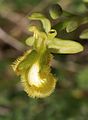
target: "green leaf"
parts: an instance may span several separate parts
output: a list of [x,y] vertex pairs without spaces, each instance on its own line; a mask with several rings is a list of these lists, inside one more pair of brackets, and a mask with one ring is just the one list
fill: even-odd
[[50,22],[43,14],[39,13],[33,13],[30,17],[29,15],[29,19],[34,20],[40,20],[42,22],[43,26],[44,29],[47,34],[50,30],[51,28],[51,23]]
[[49,48],[51,52],[56,53],[69,54],[77,53],[83,51],[83,47],[80,43],[73,41],[69,40],[65,40],[58,38],[54,38],[53,40],[49,41],[48,45],[48,49]]
[[84,0],[82,1],[88,3],[88,0]]
[[35,40],[34,37],[30,37],[26,39],[26,44],[29,46],[33,46]]
[[79,26],[79,24],[77,20],[73,20],[69,21],[66,27],[66,30],[68,33],[73,31],[77,29]]
[[55,4],[54,4],[50,7],[49,12],[52,19],[56,19],[60,17],[61,16],[63,12],[61,7],[59,6],[61,5]]
[[58,23],[53,27],[58,31],[64,30],[67,26],[68,22],[68,20],[64,20],[66,21],[62,21]]
[[80,38],[83,39],[88,39],[88,29],[86,29],[80,34]]

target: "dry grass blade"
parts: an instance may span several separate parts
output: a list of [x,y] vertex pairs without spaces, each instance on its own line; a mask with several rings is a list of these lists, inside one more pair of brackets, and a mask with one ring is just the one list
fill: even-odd
[[3,30],[0,28],[0,39],[4,41],[6,43],[10,45],[16,49],[20,51],[23,51],[25,48],[25,46],[20,42],[19,41],[8,34]]

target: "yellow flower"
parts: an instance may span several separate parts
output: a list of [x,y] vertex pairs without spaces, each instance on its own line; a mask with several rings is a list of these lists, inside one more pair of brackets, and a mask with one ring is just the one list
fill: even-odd
[[[18,61],[17,59],[17,66],[15,61],[15,65],[13,65],[13,69],[18,72],[18,70],[20,75],[21,75],[22,86],[23,85],[25,92],[27,92],[28,95],[34,98],[34,97],[41,98],[48,96],[54,91],[56,83],[56,80],[52,74],[51,72],[50,74],[50,62],[52,58],[51,54],[46,52],[47,53],[45,53],[42,55],[37,54],[39,53],[33,54],[34,53],[32,50],[31,52],[27,52],[24,56],[25,57],[21,57]],[[31,58],[32,60],[32,63],[29,62],[31,62]],[[32,57],[34,58],[33,60]],[[25,65],[23,64],[26,63]],[[24,65],[23,67],[21,66]],[[29,59],[28,57],[29,55]],[[45,59],[44,57],[45,55]]]
[[50,72],[49,74],[44,76],[44,78],[41,77],[39,73],[39,71],[40,67],[38,62],[37,62],[33,64],[31,68],[27,70],[27,74],[25,71],[24,75],[23,73],[21,77],[24,88],[24,89],[28,94],[29,96],[34,97],[39,97],[40,98],[48,96],[52,93],[55,87],[56,83],[56,81],[52,74]]

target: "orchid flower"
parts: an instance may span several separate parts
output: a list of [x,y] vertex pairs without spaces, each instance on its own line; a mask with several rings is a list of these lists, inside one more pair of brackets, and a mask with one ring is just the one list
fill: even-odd
[[24,89],[28,95],[29,96],[35,98],[43,98],[50,95],[54,90],[56,85],[56,81],[57,81],[55,77],[51,72],[51,68],[50,64],[51,60],[52,62],[53,56],[51,53],[65,54],[68,53],[68,54],[77,53],[83,51],[83,48],[81,44],[70,40],[65,40],[56,37],[57,33],[56,30],[52,29],[51,28],[51,24],[49,20],[43,15],[39,13],[33,13],[29,18],[29,19],[34,20],[39,20],[42,22],[43,26],[43,30],[40,30],[38,27],[34,26],[29,27],[29,31],[33,32],[33,36],[27,38],[26,43],[28,46],[32,46],[32,49],[27,51],[24,55],[16,60],[12,65],[13,70],[19,75],[21,76],[21,81],[24,88]]

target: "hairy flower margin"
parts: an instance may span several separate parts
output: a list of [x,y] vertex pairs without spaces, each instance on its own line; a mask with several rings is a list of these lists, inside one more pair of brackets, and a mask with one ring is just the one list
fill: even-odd
[[34,98],[35,97],[42,98],[48,96],[54,91],[56,83],[56,80],[52,73],[50,73],[51,69],[50,68],[50,62],[52,58],[52,55],[51,54],[46,52],[47,53],[42,54],[42,56],[37,52],[34,50],[30,50],[28,51],[24,54],[25,55],[19,58],[13,63],[12,67],[15,72],[19,75],[21,75],[21,81],[25,91],[26,91],[28,95]]
[[20,57],[11,65],[13,69],[17,74],[21,76],[21,81],[25,91],[28,95],[29,96],[35,98],[43,98],[48,96],[54,91],[56,84],[56,80],[54,76],[51,72],[51,70],[50,63],[53,58],[51,52],[54,53],[64,54],[69,53],[67,54],[76,53],[83,51],[83,48],[81,44],[70,40],[63,40],[59,38],[56,38],[57,33],[56,30],[52,29],[51,28],[51,24],[49,20],[43,15],[39,13],[33,13],[29,18],[32,20],[39,20],[41,21],[43,26],[43,30],[41,30],[35,26],[31,26],[29,29],[29,31],[33,32],[34,34],[26,40],[26,44],[33,47],[32,48],[32,49],[27,51],[22,57]]

